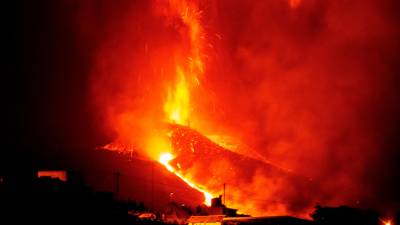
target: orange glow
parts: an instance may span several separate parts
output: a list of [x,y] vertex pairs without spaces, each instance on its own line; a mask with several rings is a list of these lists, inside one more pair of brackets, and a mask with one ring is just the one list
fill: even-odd
[[159,162],[165,166],[170,172],[174,172],[174,170],[169,164],[169,163],[174,157],[173,158],[172,154],[168,153],[164,153],[160,155]]
[[42,177],[50,177],[54,179],[58,178],[60,180],[66,182],[67,180],[67,176],[66,171],[38,171],[37,175],[39,178]]
[[393,225],[392,220],[390,218],[386,219],[379,218],[380,222],[380,224],[385,225]]
[[237,143],[229,136],[220,135],[216,134],[211,134],[213,135],[206,135],[208,139],[209,139],[220,146],[226,149],[233,151],[237,149],[238,147],[238,143]]
[[[178,15],[188,30],[188,37],[190,45],[190,54],[186,57],[187,61],[176,63],[176,82],[172,88],[168,86],[166,102],[164,104],[164,113],[165,111],[167,121],[174,124],[186,125],[186,126],[190,125],[190,119],[189,117],[191,109],[190,101],[191,83],[198,85],[200,84],[199,78],[204,72],[203,54],[202,52],[204,36],[202,27],[200,21],[200,17],[201,13],[198,9],[196,4],[182,0],[172,0],[168,1],[171,12],[179,14]],[[162,153],[159,158],[159,162],[181,179],[191,187],[203,193],[206,205],[211,205],[212,195],[202,187],[187,178],[176,170],[168,163],[175,158],[171,153]]]
[[190,95],[188,86],[183,72],[178,66],[177,70],[178,80],[173,91],[168,88],[168,93],[167,100],[164,106],[164,110],[167,115],[169,122],[184,125],[188,125],[189,117],[189,101]]
[[385,225],[392,225],[391,220],[382,220],[382,224]]
[[[238,3],[229,1],[171,0],[151,0],[140,6],[124,7],[125,12],[113,7],[104,21],[111,20],[104,25],[87,29],[84,22],[81,29],[94,32],[99,42],[94,52],[90,94],[100,133],[108,140],[115,140],[102,148],[122,152],[133,157],[144,157],[164,165],[159,167],[168,174],[173,173],[187,184],[203,193],[206,199],[222,194],[223,184],[227,184],[225,204],[251,216],[280,215],[307,216],[317,202],[323,205],[346,205],[373,195],[374,188],[364,188],[364,174],[375,169],[367,166],[375,157],[384,142],[370,128],[375,131],[391,124],[389,119],[384,124],[371,118],[381,118],[382,106],[394,106],[377,100],[393,91],[386,88],[386,82],[392,80],[391,75],[380,77],[381,71],[393,71],[384,57],[375,57],[393,52],[391,41],[396,44],[397,30],[378,4],[360,2],[349,4],[344,2],[288,0],[280,1],[242,1]],[[87,10],[94,18],[85,22],[96,21],[97,11]],[[366,119],[360,119],[360,112],[365,112]],[[379,224],[395,224],[393,220]],[[91,37],[88,33],[81,37]]]
[[292,8],[296,8],[300,5],[301,1],[302,0],[289,0],[289,6]]
[[182,0],[170,0],[169,3],[171,8],[179,14],[181,18],[183,23],[187,26],[189,30],[190,48],[191,53],[188,57],[189,71],[193,76],[194,79],[197,79],[197,75],[198,75],[204,72],[204,64],[202,59],[202,55],[203,42],[204,36],[203,29],[200,22],[200,17],[202,12],[199,10],[197,5],[190,1]]
[[[192,175],[189,173],[183,174],[169,164],[176,157],[169,153],[161,152],[170,150],[170,143],[169,134],[154,132],[154,127],[159,127],[161,122],[166,122],[169,124],[177,124],[186,126],[190,126],[190,118],[192,107],[191,96],[192,90],[200,85],[200,81],[205,71],[205,64],[203,60],[205,55],[203,51],[205,39],[205,34],[200,20],[202,12],[200,11],[196,2],[181,0],[159,0],[155,10],[160,17],[165,17],[166,21],[179,21],[172,25],[179,35],[184,45],[178,47],[171,52],[171,56],[174,70],[168,70],[170,79],[166,81],[165,92],[161,104],[156,106],[162,109],[164,114],[160,117],[149,116],[151,119],[139,121],[141,130],[145,133],[137,143],[131,139],[132,128],[130,126],[133,122],[134,118],[129,110],[126,114],[121,115],[117,120],[118,125],[112,124],[122,130],[124,137],[121,142],[128,142],[138,144],[140,148],[146,150],[145,155],[152,159],[157,160],[169,171],[173,173],[190,186],[204,195],[206,205],[211,205],[211,201],[212,195],[202,186],[195,183],[185,175]],[[103,149],[122,151],[129,150],[123,145],[119,144],[120,139],[103,147]],[[147,121],[153,121],[158,125],[151,124]],[[147,119],[147,110],[145,110],[144,114]],[[168,22],[166,26],[172,26]],[[181,166],[177,164],[177,169]]]
[[200,83],[199,78],[204,72],[203,54],[202,52],[204,35],[200,20],[201,11],[198,10],[197,5],[183,0],[171,0],[168,2],[171,11],[179,16],[181,20],[188,30],[187,38],[190,45],[189,55],[182,57],[188,59],[185,61],[180,61],[176,63],[176,82],[173,88],[168,87],[167,94],[167,99],[164,105],[164,112],[165,112],[169,122],[170,122],[182,125],[189,125],[190,103],[190,82],[199,85]]
[[211,206],[211,203],[212,195],[194,183],[190,181],[172,167],[169,163],[170,161],[174,159],[174,157],[172,154],[168,153],[162,153],[159,158],[159,162],[166,167],[169,171],[173,173],[177,176],[187,184],[191,187],[202,193],[203,193],[205,200],[204,199],[204,204],[208,206]]

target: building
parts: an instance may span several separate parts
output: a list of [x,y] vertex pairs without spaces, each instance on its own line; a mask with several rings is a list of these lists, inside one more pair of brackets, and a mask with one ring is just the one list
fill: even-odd
[[65,182],[67,181],[67,171],[63,170],[39,170],[37,173],[37,177],[39,178],[44,177],[48,177],[54,179],[58,179]]
[[231,217],[233,217],[237,216],[237,209],[235,209],[229,208],[222,204],[222,196],[218,196],[220,197],[214,198],[212,199],[211,204],[211,208],[210,206],[207,210],[207,213],[210,215],[223,215]]
[[224,217],[226,216],[222,215],[210,215],[208,216],[192,216],[187,220],[187,224],[190,225],[222,225]]
[[223,218],[223,225],[311,225],[316,224],[312,221],[298,218],[289,216],[269,216],[267,217],[227,217]]
[[172,202],[166,206],[163,210],[162,219],[165,223],[172,224],[186,224],[186,222],[190,216],[191,212],[190,208],[189,208],[184,205],[180,205],[176,203]]

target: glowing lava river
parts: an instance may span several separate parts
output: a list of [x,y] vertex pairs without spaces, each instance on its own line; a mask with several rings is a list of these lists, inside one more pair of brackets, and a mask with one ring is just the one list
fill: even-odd
[[204,204],[208,205],[209,207],[211,204],[211,200],[213,196],[209,193],[194,183],[190,181],[183,176],[179,173],[175,171],[175,169],[168,163],[175,157],[171,155],[173,154],[168,153],[164,153],[160,155],[160,157],[159,162],[165,166],[170,172],[172,172],[181,179],[187,184],[191,187],[204,194],[204,198],[205,198]]

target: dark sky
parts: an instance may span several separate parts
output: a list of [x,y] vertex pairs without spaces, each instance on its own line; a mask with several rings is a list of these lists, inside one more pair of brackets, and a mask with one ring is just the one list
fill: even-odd
[[88,87],[88,74],[91,64],[91,49],[97,45],[95,41],[82,46],[77,39],[76,31],[71,23],[72,15],[71,9],[66,9],[63,1],[40,1],[36,2],[22,1],[16,5],[16,12],[15,39],[16,39],[14,52],[16,59],[12,67],[13,78],[12,83],[16,87],[11,91],[13,99],[10,116],[6,121],[17,134],[10,137],[17,140],[12,144],[17,146],[16,153],[10,153],[20,159],[27,160],[32,157],[34,162],[43,157],[71,154],[65,150],[72,148],[81,149],[88,149],[101,143],[101,138],[95,127],[95,119],[89,110]]
[[[3,43],[10,52],[6,61],[7,76],[3,76],[3,100],[8,107],[3,107],[5,129],[5,144],[2,148],[2,169],[9,170],[26,167],[64,167],[76,160],[81,160],[91,155],[94,147],[110,142],[110,133],[104,132],[101,115],[94,111],[90,94],[91,74],[96,51],[101,48],[116,14],[127,6],[145,7],[146,3],[120,1],[112,6],[104,1],[84,6],[76,2],[68,3],[61,1],[21,1],[14,6],[15,13],[10,19],[10,41]],[[399,163],[400,147],[400,88],[399,47],[398,30],[391,30],[399,25],[399,18],[395,10],[398,6],[397,2],[388,0],[379,5],[379,13],[386,12],[383,21],[390,22],[390,31],[387,37],[376,37],[381,43],[369,45],[375,40],[365,39],[366,45],[349,43],[350,53],[332,52],[327,56],[323,53],[320,59],[310,59],[321,63],[321,68],[315,67],[317,71],[324,71],[323,65],[335,70],[338,66],[326,63],[335,53],[341,56],[343,61],[337,60],[346,68],[335,71],[340,73],[347,69],[358,72],[359,67],[346,64],[350,58],[359,57],[361,61],[353,62],[362,65],[371,65],[369,74],[388,74],[371,76],[365,85],[381,82],[382,86],[373,86],[365,98],[374,97],[369,101],[356,101],[357,117],[366,123],[357,122],[355,132],[362,130],[373,130],[372,135],[377,141],[377,149],[371,150],[371,157],[376,157],[376,162],[370,161],[362,165],[369,168],[367,174],[362,172],[366,186],[373,186],[372,190],[378,195],[376,201],[400,203],[399,189],[400,171]],[[331,34],[323,30],[323,26],[306,19],[297,23],[282,22],[290,27],[301,27],[283,32],[276,23],[261,23],[239,24],[244,21],[255,19],[246,13],[256,6],[242,2],[239,17],[230,13],[239,7],[234,4],[226,4],[215,6],[214,10],[222,10],[213,19],[221,17],[221,22],[216,22],[216,30],[220,30],[227,38],[225,51],[218,56],[231,55],[218,63],[235,63],[231,70],[239,71],[221,93],[223,96],[218,101],[233,99],[231,89],[247,90],[248,86],[266,82],[259,80],[259,76],[239,76],[239,72],[253,72],[258,75],[261,69],[256,65],[250,64],[248,57],[264,57],[279,51],[290,51],[285,47],[280,46],[281,36],[290,33],[299,38],[290,44],[303,46],[310,54],[319,56],[318,48],[308,48],[306,43],[318,43],[318,40],[324,40]],[[227,110],[232,116],[229,121],[245,121],[240,124],[227,124],[239,130],[247,130],[247,134],[255,132],[254,125],[250,128],[244,125],[254,123],[251,118],[248,122],[242,115],[260,116],[259,110],[243,104],[240,110]],[[255,42],[245,34],[257,31],[259,26],[270,27],[269,31],[279,30],[272,38],[273,42]],[[329,10],[324,11],[325,5],[321,4],[321,10],[327,14],[312,14],[312,18],[324,17],[332,20],[335,26],[343,26],[343,21],[352,21],[352,11],[342,17],[332,16]],[[288,73],[280,79],[294,89],[299,87],[291,82],[290,68],[296,68],[297,55],[289,59],[282,55],[281,62],[288,66]],[[344,136],[326,140],[331,146],[341,145],[347,141]],[[211,88],[225,82],[225,78],[211,76],[210,83]],[[274,143],[243,137],[255,146]],[[269,101],[253,92],[246,96],[258,101]],[[381,25],[371,24],[371,33],[379,34]],[[91,10],[92,16],[82,18],[82,12],[88,12],[87,7],[95,7]],[[262,125],[258,125],[256,131],[270,132]],[[368,17],[367,11],[355,10],[359,15]],[[283,68],[276,66],[271,71],[277,73],[282,72]],[[335,153],[330,152],[320,157],[335,157]],[[306,62],[301,68],[295,71],[305,71],[308,67]],[[349,32],[345,34],[354,37],[357,42],[357,34]],[[336,129],[334,122],[327,124],[328,128]],[[310,21],[312,29],[302,30]],[[246,27],[246,32],[237,31],[238,27]],[[331,41],[327,41],[318,46],[332,45]],[[323,93],[320,100],[332,97]],[[351,126],[348,131],[351,138],[354,130]],[[374,59],[382,60],[375,68]],[[288,90],[277,88],[276,92],[284,92]],[[260,32],[260,38],[270,35]],[[339,83],[337,79],[331,79],[334,84]],[[345,107],[352,107],[351,103],[345,103]],[[355,152],[362,156],[362,149]],[[333,162],[340,164],[342,157],[338,160]],[[306,101],[298,104],[313,104]],[[323,112],[318,107],[315,113]],[[230,21],[231,25],[225,25],[226,21]],[[283,137],[272,136],[278,140]],[[336,164],[326,166],[335,168]],[[352,93],[346,89],[343,93]],[[355,134],[357,141],[361,138]],[[342,91],[342,87],[334,91]],[[346,88],[353,88],[351,84]],[[312,77],[317,80],[321,77]]]

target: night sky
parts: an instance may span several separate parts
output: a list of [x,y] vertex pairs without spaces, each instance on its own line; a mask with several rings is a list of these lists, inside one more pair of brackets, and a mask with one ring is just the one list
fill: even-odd
[[91,45],[83,45],[77,40],[77,36],[71,23],[72,9],[68,10],[61,1],[48,1],[28,2],[17,4],[15,34],[16,44],[15,49],[16,61],[12,71],[15,77],[15,88],[12,93],[14,98],[11,116],[13,120],[11,128],[17,132],[15,136],[17,148],[15,156],[20,159],[25,160],[32,158],[34,164],[42,160],[45,165],[48,161],[42,158],[55,157],[62,163],[64,154],[71,154],[68,149],[89,149],[104,141],[96,128],[96,119],[89,109],[88,88],[88,72],[90,68],[91,54],[91,49],[96,46],[96,41],[91,42]]
[[[396,0],[362,1],[358,3],[317,3],[312,1],[299,8],[298,19],[290,20],[281,15],[291,14],[282,9],[281,3],[254,3],[222,1],[209,7],[209,31],[222,34],[224,42],[212,39],[216,49],[209,57],[214,57],[205,86],[218,96],[211,101],[220,107],[217,112],[206,116],[215,124],[221,124],[224,130],[228,130],[267,157],[316,178],[325,186],[331,178],[344,178],[343,174],[350,174],[360,181],[352,191],[356,191],[363,186],[368,190],[368,196],[374,196],[368,205],[392,209],[400,204],[400,81],[400,30],[399,5]],[[96,147],[109,143],[119,135],[118,129],[112,130],[97,101],[93,100],[93,71],[97,71],[98,56],[103,55],[117,78],[123,77],[117,67],[128,60],[140,62],[141,46],[150,42],[150,52],[169,41],[160,41],[157,31],[165,31],[157,25],[158,20],[145,21],[151,4],[146,1],[119,1],[112,3],[108,1],[41,1],[19,1],[11,11],[16,10],[9,22],[10,31],[5,36],[11,40],[3,43],[8,51],[3,82],[4,143],[1,152],[1,170],[8,174],[34,168],[64,168],[90,161],[100,167],[104,161],[94,162]],[[118,96],[115,91],[120,81],[111,82],[102,80],[97,83],[102,89],[101,98]],[[126,21],[132,21],[132,28],[145,31],[126,31]],[[293,149],[280,148],[287,143],[298,146]],[[341,36],[336,39],[330,29],[337,29]],[[139,94],[143,94],[142,86],[132,86]],[[318,162],[313,166],[303,166],[311,161]],[[152,67],[144,63],[142,71]],[[113,61],[112,54],[122,58]],[[320,146],[329,150],[323,151],[317,150]],[[296,133],[299,128],[308,132]],[[156,78],[150,75],[149,83]],[[174,44],[173,34],[168,34]],[[127,44],[130,39],[134,40],[133,44]],[[130,49],[136,53],[126,53]],[[263,74],[267,70],[271,76]],[[312,156],[305,157],[305,152]]]

